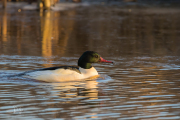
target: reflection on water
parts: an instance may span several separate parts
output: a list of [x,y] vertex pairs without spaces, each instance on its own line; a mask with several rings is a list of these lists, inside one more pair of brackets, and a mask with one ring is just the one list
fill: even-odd
[[[121,9],[109,7],[94,7],[91,9],[80,8],[75,11],[71,10],[62,12],[47,11],[43,13],[39,13],[34,11],[30,11],[14,12],[10,10],[5,11],[1,11],[2,16],[1,33],[1,43],[0,53],[3,54],[35,55],[38,56],[50,56],[54,55],[65,56],[72,56],[71,52],[75,54],[80,54],[84,51],[88,49],[92,49],[96,51],[104,51],[108,56],[139,55],[179,55],[179,47],[176,45],[179,44],[179,31],[180,25],[178,24],[180,19],[179,15],[180,9],[174,9],[170,10],[163,8],[163,10],[157,8],[151,9],[132,9],[129,13],[129,9],[121,8]],[[166,12],[161,12],[164,10]]]
[[[108,65],[104,64],[95,66],[101,75],[99,78],[67,82],[53,83],[43,83],[38,81],[34,81],[24,78],[2,78],[0,83],[1,89],[1,119],[14,117],[23,119],[31,117],[34,118],[72,118],[76,119],[95,118],[99,118],[103,119],[107,118],[142,119],[151,119],[155,118],[162,119],[166,117],[169,119],[179,119],[180,100],[179,97],[180,93],[179,82],[180,75],[179,74],[180,66],[176,63],[180,59],[176,57],[132,57],[120,58],[122,59],[111,57],[112,60],[116,61],[116,65]],[[21,69],[22,66],[29,70],[34,65],[39,68],[41,63],[48,63],[48,61],[42,60],[44,58],[32,57],[32,58],[17,56],[1,56],[1,64],[11,64],[8,66],[13,66],[13,60],[18,61],[17,59],[22,59],[22,61],[16,64],[20,66],[15,66],[13,67]],[[4,73],[1,70],[1,74],[5,75],[18,73],[21,71],[9,70]],[[70,64],[74,63],[77,59],[69,58],[68,60]],[[54,60],[53,63],[58,66],[59,62]],[[59,60],[66,62],[68,58]],[[103,75],[107,74],[114,79]],[[33,60],[37,58],[37,61]]]
[[[48,119],[58,118],[77,119],[88,119],[86,118],[98,119],[180,119],[180,74],[179,40],[180,24],[179,9],[152,8],[140,9],[131,8],[131,10],[125,8],[92,6],[87,8],[82,7],[75,10],[69,10],[60,12],[46,11],[43,14],[36,11],[26,11],[18,12],[15,10],[0,11],[0,28],[0,85],[0,119],[33,119],[37,118]],[[15,74],[25,71],[45,67],[65,65],[76,65],[78,58],[85,50],[92,50],[96,51],[105,58],[115,62],[115,65],[107,64],[93,64],[101,76],[97,78],[67,82],[65,81],[58,83],[48,83],[19,77],[9,78],[4,76]]]

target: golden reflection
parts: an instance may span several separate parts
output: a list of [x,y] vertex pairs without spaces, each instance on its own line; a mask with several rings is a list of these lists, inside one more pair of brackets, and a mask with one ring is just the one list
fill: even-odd
[[[73,29],[72,29],[74,25],[74,20],[63,20],[59,19],[61,16],[59,12],[47,11],[44,12],[40,12],[41,21],[41,25],[42,41],[42,56],[45,57],[50,57],[54,55],[55,54],[60,56],[64,56],[65,49],[66,49],[69,37]],[[69,11],[67,15],[69,16],[67,17],[71,17],[75,15],[75,12],[73,11]],[[44,67],[47,67],[52,66],[49,63],[48,64],[44,64]],[[50,61],[51,63],[51,60]]]
[[53,20],[52,22],[51,20],[52,16],[51,11],[48,11],[44,12],[44,15],[41,19],[41,23],[42,27],[41,25],[42,39],[42,56],[47,57],[53,56],[52,55],[52,36],[53,38],[52,33]]
[[7,42],[7,14],[6,10],[3,10],[2,23],[2,40],[3,42]]
[[[7,18],[7,12],[5,8],[2,12],[2,19],[0,21],[0,35],[1,33],[0,38],[0,48],[3,48],[1,49],[3,50],[0,49],[0,53],[4,53],[3,54],[7,52],[8,51],[7,48],[8,41],[7,38],[8,31],[7,24],[8,23]],[[1,11],[0,14],[1,16]]]

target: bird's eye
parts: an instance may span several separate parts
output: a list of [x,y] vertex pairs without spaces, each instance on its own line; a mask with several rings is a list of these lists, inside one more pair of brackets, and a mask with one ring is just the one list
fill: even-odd
[[98,55],[93,56],[96,58],[98,58]]

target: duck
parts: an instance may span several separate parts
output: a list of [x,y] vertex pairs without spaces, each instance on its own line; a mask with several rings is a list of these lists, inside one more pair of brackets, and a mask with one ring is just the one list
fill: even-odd
[[97,71],[92,65],[92,63],[114,63],[111,61],[109,61],[102,58],[97,52],[91,51],[87,51],[83,53],[78,60],[78,66],[61,66],[45,68],[29,71],[20,74],[17,76],[21,76],[23,77],[37,80],[41,81],[50,82],[57,82],[67,80],[77,80],[89,78],[94,76],[98,76],[99,75]]

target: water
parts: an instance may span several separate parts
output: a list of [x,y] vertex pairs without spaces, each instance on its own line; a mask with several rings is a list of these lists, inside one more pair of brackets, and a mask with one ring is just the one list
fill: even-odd
[[[177,8],[138,8],[130,7],[120,8],[117,6],[90,6],[86,7],[81,7],[59,12],[48,11],[41,13],[34,11],[23,11],[19,12],[17,9],[9,9],[5,11],[0,11],[1,32],[0,41],[0,103],[0,119],[15,120],[33,119],[38,120],[45,119],[49,120],[64,119],[118,119],[122,120],[127,119],[141,119],[145,120],[160,119],[171,119],[180,120],[180,114],[180,48],[179,50],[180,42],[180,15],[179,17],[180,10]],[[47,83],[20,77],[8,78],[4,76],[17,74],[29,70],[53,66],[66,65],[76,65],[79,57],[85,50],[92,50],[97,52],[104,58],[115,62],[115,64],[93,64],[101,76],[97,78],[73,81],[68,82],[64,81],[57,83]]]

